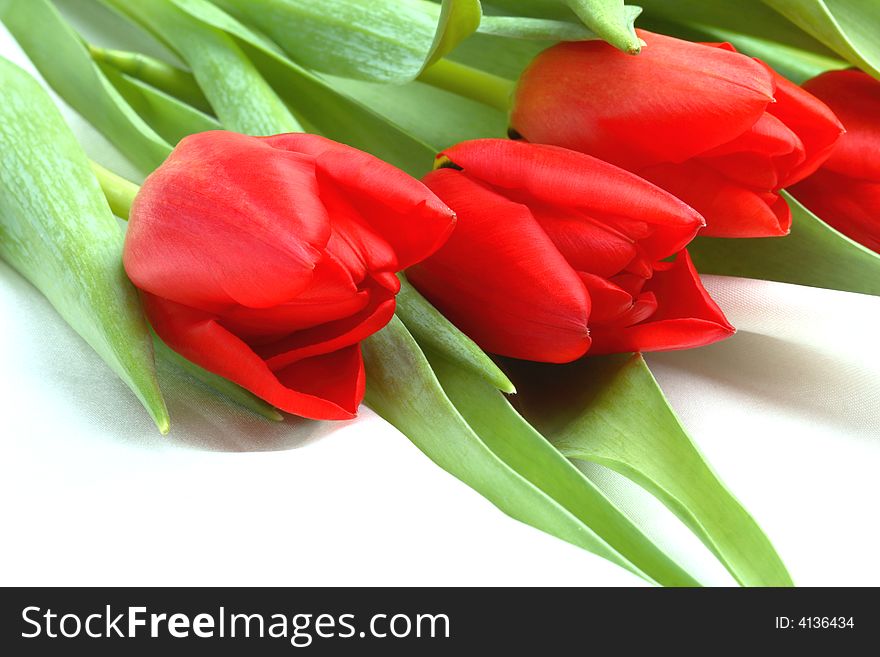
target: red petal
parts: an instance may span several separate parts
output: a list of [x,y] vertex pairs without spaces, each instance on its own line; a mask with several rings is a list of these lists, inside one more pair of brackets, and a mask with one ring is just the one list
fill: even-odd
[[373,283],[369,287],[369,304],[360,312],[339,320],[294,333],[277,341],[258,345],[255,349],[273,371],[277,371],[295,362],[311,356],[329,353],[357,343],[383,328],[392,318],[395,308],[395,294],[380,285]]
[[190,136],[181,141],[166,162],[147,179],[133,205],[124,256],[126,270],[136,286],[188,305],[211,311],[231,303],[262,309],[288,301],[310,284],[315,266],[331,233],[326,211],[318,198],[313,157],[271,149],[261,139],[216,130]]
[[618,328],[597,326],[593,328],[593,344],[590,353],[595,354],[684,349],[706,345],[731,336],[735,331],[703,287],[687,251],[682,251],[673,263],[659,263],[653,277],[645,286],[645,294],[652,293],[656,298],[656,310],[647,321],[625,328]]
[[645,177],[684,200],[706,217],[707,225],[700,233],[705,236],[722,237],[761,237],[786,235],[790,229],[791,219],[787,204],[775,194],[755,191],[724,177],[710,167],[697,161],[676,165],[659,165],[639,172]]
[[342,262],[357,282],[362,281],[370,272],[396,272],[399,268],[395,252],[389,243],[375,232],[363,219],[356,209],[339,191],[335,184],[321,184],[321,198],[331,218],[331,236],[326,249]]
[[872,182],[851,178],[823,168],[790,189],[792,194],[818,217],[852,239],[880,254],[880,181]]
[[364,377],[358,344],[345,350],[300,362],[296,368],[273,373],[262,359],[240,339],[224,328],[210,314],[144,293],[143,298],[145,311],[157,334],[173,349],[189,360],[214,373],[231,380],[282,410],[310,419],[349,419],[355,416],[364,391]]
[[364,152],[319,136],[298,133],[272,136],[264,139],[274,147],[306,153],[315,157],[322,184],[331,181],[345,190],[350,201],[355,205],[372,228],[394,248],[401,270],[433,253],[448,237],[454,222],[454,213],[421,183],[402,171]]
[[515,190],[537,201],[551,205],[579,208],[600,220],[620,218],[675,228],[691,239],[704,222],[700,215],[678,199],[635,174],[585,154],[562,148],[501,139],[482,139],[459,143],[441,154],[463,169],[468,175],[505,190]]
[[827,104],[840,120],[847,131],[838,141],[824,167],[854,178],[880,181],[880,114],[880,82],[866,73],[854,69],[826,72],[806,82],[803,87]]
[[626,291],[605,278],[584,272],[578,272],[590,295],[592,305],[590,322],[592,326],[612,321],[618,318],[630,309],[633,304],[633,296]]
[[804,147],[799,137],[777,118],[766,112],[762,117],[750,130],[731,142],[704,154],[699,160],[714,168],[727,177],[748,186],[769,190],[779,189],[790,171],[804,162],[806,157]]
[[811,94],[766,67],[774,76],[777,86],[775,97],[777,102],[768,107],[768,112],[781,120],[794,132],[799,136],[804,145],[805,158],[802,163],[794,167],[784,175],[780,187],[786,187],[795,183],[809,175],[825,162],[844,131],[842,124],[828,106]]
[[648,45],[637,58],[627,55],[599,40],[558,44],[540,54],[525,71],[517,87],[511,119],[512,127],[530,141],[565,146],[632,169],[661,162],[681,162],[730,141],[753,126],[773,98],[774,82],[763,66],[741,54],[724,49],[637,30]]
[[408,271],[409,280],[456,325],[489,352],[513,357],[546,362],[567,362],[582,356],[591,344],[587,328],[591,302],[583,283],[525,206],[512,202],[460,172],[450,169],[440,169],[427,175],[425,183],[458,213],[458,222],[450,240],[432,257]]
[[542,204],[530,204],[529,208],[535,218],[571,266],[578,271],[591,273],[605,278],[620,273],[637,256],[638,252],[633,240],[618,231],[595,220],[582,213],[568,212],[563,208],[556,208]]

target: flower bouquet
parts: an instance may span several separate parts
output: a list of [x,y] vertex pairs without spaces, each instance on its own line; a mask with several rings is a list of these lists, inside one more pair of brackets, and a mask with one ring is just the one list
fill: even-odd
[[[167,409],[156,365],[179,367],[219,402],[212,413],[253,413],[269,424],[293,416],[330,423],[354,418],[363,403],[409,438],[426,456],[512,517],[610,561],[655,585],[696,587],[701,581],[597,484],[590,467],[608,468],[671,510],[741,586],[791,586],[792,578],[769,538],[696,447],[642,354],[700,348],[732,337],[737,330],[704,286],[701,273],[734,276],[880,295],[880,49],[865,26],[880,27],[880,11],[864,2],[824,2],[647,0],[636,8],[615,0],[327,0],[0,0],[0,19],[54,95],[95,128],[132,166],[126,177],[89,158],[40,82],[11,61],[0,59],[0,257],[36,288],[135,394],[160,431],[174,441],[174,415]],[[127,50],[112,38],[128,31],[156,41],[150,53]]]

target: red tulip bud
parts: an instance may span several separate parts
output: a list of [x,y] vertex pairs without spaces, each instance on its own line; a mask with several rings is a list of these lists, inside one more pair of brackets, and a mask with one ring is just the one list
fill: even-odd
[[694,43],[639,30],[638,34],[648,45],[638,57],[631,57],[600,41],[562,43],[543,52],[532,62],[519,81],[511,117],[512,128],[529,141],[562,146],[587,153],[639,174],[679,197],[701,213],[708,223],[703,235],[722,237],[754,237],[784,235],[790,230],[791,212],[777,191],[810,175],[826,158],[842,131],[839,121],[823,103],[756,60],[736,52],[731,45]]
[[880,81],[858,70],[845,70],[824,73],[805,83],[804,88],[828,104],[841,120],[847,132],[840,140],[823,166],[815,173],[792,188],[792,193],[818,216],[848,236],[880,254]]
[[448,237],[455,215],[422,184],[370,155],[312,134],[287,134],[261,138],[216,130],[187,137],[146,181],[132,206],[124,253],[125,268],[132,281],[141,289],[148,318],[161,338],[176,351],[206,369],[238,383],[283,410],[314,419],[343,419],[353,417],[364,394],[364,372],[359,342],[384,326],[392,318],[399,282],[394,273],[432,254]]
[[[678,349],[708,344],[729,335],[734,331],[702,286],[684,249],[704,223],[702,217],[679,199],[631,173],[587,155],[557,147],[502,140],[479,140],[457,144],[440,155],[441,168],[426,176],[424,183],[458,214],[457,226],[448,242],[431,257],[407,272],[411,282],[460,328],[489,352],[517,358],[548,362],[568,362],[589,353]],[[674,263],[663,260],[678,253]]]

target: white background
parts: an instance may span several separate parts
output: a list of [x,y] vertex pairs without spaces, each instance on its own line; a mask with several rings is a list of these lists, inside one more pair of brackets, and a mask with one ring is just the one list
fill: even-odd
[[[643,585],[638,578],[602,560],[504,516],[487,501],[431,463],[405,437],[365,408],[354,422],[332,425],[292,419],[277,425],[231,408],[172,372],[161,372],[173,423],[172,434],[161,438],[130,392],[24,279],[0,262],[0,529],[0,585],[191,585]],[[728,341],[697,350],[651,355],[648,361],[676,410],[717,472],[763,526],[799,585],[880,585],[878,505],[880,488],[880,298],[748,280],[707,277],[706,284],[740,332]],[[733,583],[704,547],[661,505],[621,478],[595,465],[586,470],[658,540],[707,584]],[[66,107],[62,110],[91,156],[123,174],[133,172],[106,142]],[[31,68],[1,25],[0,54]]]

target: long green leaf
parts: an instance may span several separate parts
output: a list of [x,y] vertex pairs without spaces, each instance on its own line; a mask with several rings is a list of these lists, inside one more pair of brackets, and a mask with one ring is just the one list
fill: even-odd
[[880,79],[880,8],[875,0],[764,0],[764,2],[853,64]]
[[172,49],[187,63],[219,119],[227,129],[260,135],[299,131],[301,126],[287,107],[230,36],[224,32],[195,18],[169,0],[139,0],[135,3],[124,0],[100,0],[109,6],[141,24]]
[[[237,52],[257,67],[264,85],[270,84],[295,112],[300,121],[310,130],[374,154],[418,177],[431,169],[435,150],[400,127],[347,95],[334,89],[333,85],[291,61],[269,41],[205,0],[166,0],[187,13],[191,20],[225,35]],[[224,128],[252,134],[264,132],[282,132],[289,128],[285,119],[274,121],[263,113],[250,113],[234,94],[207,94]],[[147,28],[158,35],[162,32],[160,20]],[[232,125],[224,120],[224,115],[233,117]],[[105,2],[116,2],[120,0],[101,0]]]
[[688,248],[699,271],[703,273],[720,274],[769,280],[869,294],[880,295],[880,255],[851,240],[822,221],[789,195],[784,194],[792,210],[793,223],[790,235],[783,238],[739,239],[697,238]]
[[524,416],[566,456],[603,465],[627,477],[653,494],[681,519],[724,564],[737,581],[748,586],[790,586],[792,582],[782,562],[769,541],[753,519],[713,472],[687,434],[667,402],[641,356],[619,355],[585,359],[567,366],[545,366],[510,362],[512,377],[521,393],[515,399]]
[[388,326],[362,343],[365,362],[369,373],[365,402],[402,432],[433,461],[484,496],[510,516],[599,555],[649,580],[649,576],[636,567],[569,511],[508,465],[487,446],[466,422],[444,392],[422,351],[399,319],[395,317]]
[[121,264],[122,234],[91,170],[88,159],[52,101],[35,79],[13,64],[0,57],[0,86],[3,90],[3,100],[0,104],[0,256],[40,290],[64,318],[95,350],[140,399],[162,433],[168,432],[169,418],[157,381],[151,340],[134,287],[128,282]]
[[0,0],[0,18],[47,82],[78,113],[95,126],[144,173],[151,171],[164,161],[172,149],[126,102],[94,62],[79,36],[68,26],[48,0]]
[[443,5],[423,0],[333,0],[213,0],[217,4],[243,23],[260,30],[271,38],[297,63],[313,70],[338,76],[398,84],[412,80],[427,66],[449,52],[479,26],[480,6],[478,0],[444,0]]
[[664,586],[697,586],[698,582],[660,550],[583,474],[515,411],[501,393],[467,371],[427,352],[430,363],[448,397],[465,420],[486,446],[507,465],[557,502],[641,570]]

